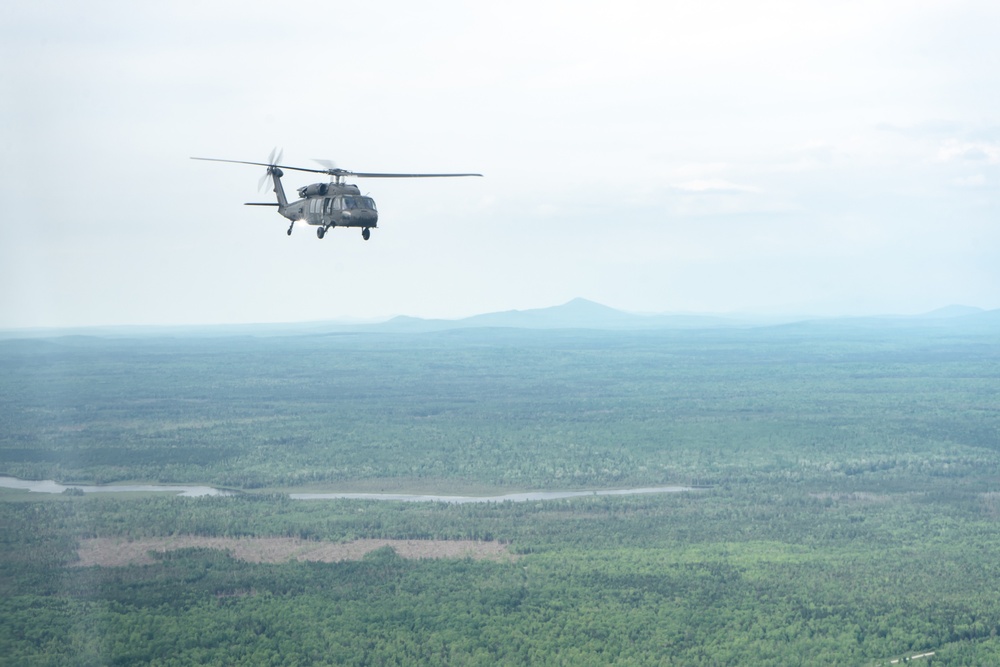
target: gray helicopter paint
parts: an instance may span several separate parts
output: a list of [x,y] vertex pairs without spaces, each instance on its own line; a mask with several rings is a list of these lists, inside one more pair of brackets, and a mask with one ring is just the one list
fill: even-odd
[[[279,212],[285,217],[294,222],[304,222],[310,225],[320,227],[346,227],[373,228],[377,227],[378,216],[374,201],[369,197],[361,196],[358,186],[351,184],[317,183],[299,189],[299,193],[303,198],[284,206],[279,206]],[[272,174],[276,190],[280,185],[280,175],[276,172]]]

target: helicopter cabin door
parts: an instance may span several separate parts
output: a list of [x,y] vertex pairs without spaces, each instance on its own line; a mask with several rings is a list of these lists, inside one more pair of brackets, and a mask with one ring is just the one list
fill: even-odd
[[328,197],[323,200],[322,216],[324,223],[328,220],[333,221],[329,219],[332,217],[332,213],[333,205],[332,207],[333,198]]
[[340,213],[343,207],[343,197],[338,195],[330,200],[330,215],[335,221],[340,219]]

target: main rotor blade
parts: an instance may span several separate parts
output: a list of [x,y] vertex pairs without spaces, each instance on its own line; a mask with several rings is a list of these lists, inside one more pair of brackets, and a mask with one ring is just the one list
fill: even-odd
[[228,163],[244,164],[269,167],[277,167],[283,169],[287,169],[318,173],[327,173],[327,170],[303,168],[278,164],[247,161],[241,161],[222,159],[198,157],[191,157],[190,159],[206,161],[212,161]]
[[335,170],[340,169],[334,161],[326,159],[315,159],[314,157],[313,161],[319,163],[328,170]]
[[358,177],[371,178],[426,178],[449,177],[482,177],[482,174],[476,173],[420,173],[416,174],[384,173],[352,172],[342,171],[341,174]]
[[327,174],[331,176],[352,176],[362,178],[427,178],[450,177],[482,177],[482,174],[476,173],[387,173],[357,172],[336,168],[323,169],[307,168],[276,164],[246,161],[239,161],[213,158],[193,157],[191,159],[199,160],[273,167],[304,172]]
[[214,158],[194,157],[190,159],[206,161],[212,161],[228,163],[244,164],[269,167],[277,167],[281,169],[288,169],[292,170],[316,173],[329,173],[329,170],[304,168],[285,165],[247,161],[240,161]]

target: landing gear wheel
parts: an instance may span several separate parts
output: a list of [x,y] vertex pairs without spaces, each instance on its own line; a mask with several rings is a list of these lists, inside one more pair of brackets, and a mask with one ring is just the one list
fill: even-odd
[[294,221],[289,227],[287,230],[287,234],[289,237],[292,233],[294,225]]
[[319,239],[323,239],[325,235],[326,229],[325,227],[319,226],[317,230],[317,236]]
[[370,236],[370,229],[368,228],[364,228],[362,232],[362,236],[365,241],[369,240]]

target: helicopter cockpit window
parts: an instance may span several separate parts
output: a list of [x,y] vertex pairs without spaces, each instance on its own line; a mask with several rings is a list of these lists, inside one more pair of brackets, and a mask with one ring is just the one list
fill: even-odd
[[356,209],[363,208],[375,210],[375,206],[374,202],[370,197],[356,196],[345,196],[343,199],[343,209]]

